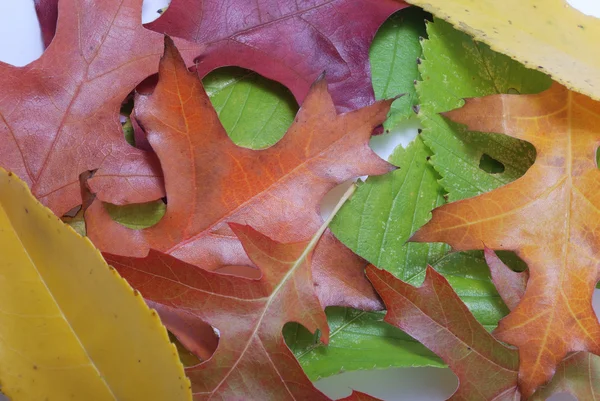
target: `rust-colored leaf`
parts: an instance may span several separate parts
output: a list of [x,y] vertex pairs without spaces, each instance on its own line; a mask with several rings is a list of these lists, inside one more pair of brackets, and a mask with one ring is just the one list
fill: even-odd
[[[256,280],[209,272],[153,250],[143,259],[106,255],[107,261],[113,266],[153,304],[168,327],[188,349],[193,350],[205,340],[196,332],[187,328],[202,320],[219,331],[219,344],[211,358],[205,362],[185,370],[191,380],[195,400],[215,399],[298,400],[325,400],[329,399],[314,387],[285,343],[282,333],[283,326],[288,322],[298,322],[313,332],[320,329],[322,342],[328,343],[329,332],[326,317],[313,286],[310,263],[313,248],[325,228],[324,224],[310,241],[287,244],[278,243],[247,226],[230,223],[230,227],[240,240],[250,258],[261,270],[262,276]],[[178,320],[188,323],[177,324]]]
[[465,107],[445,114],[453,120],[467,125],[470,130],[503,133],[533,143],[537,152],[536,162],[524,176],[516,181],[486,194],[446,205],[433,211],[433,219],[412,237],[415,241],[445,242],[458,250],[479,249],[485,245],[492,249],[514,250],[528,265],[530,277],[522,300],[510,314],[500,322],[495,334],[500,340],[518,346],[521,361],[519,378],[523,396],[530,396],[537,387],[550,379],[559,363],[569,352],[582,351],[600,352],[600,326],[591,305],[592,292],[598,279],[599,241],[598,215],[600,200],[597,189],[600,183],[600,172],[595,162],[596,150],[600,142],[600,104],[586,96],[572,92],[557,83],[548,90],[536,95],[497,95],[467,100]]
[[459,378],[459,387],[450,400],[459,401],[493,400],[498,401],[520,400],[520,396],[517,387],[518,356],[516,351],[505,346],[493,338],[474,317],[452,288],[445,278],[428,266],[423,286],[417,288],[401,281],[388,272],[370,265],[367,269],[367,275],[382,298],[387,310],[385,321],[403,330],[440,356]]
[[[576,352],[567,356],[559,365],[554,376],[550,382],[535,392],[531,400],[540,401],[548,399],[551,395],[560,392],[568,392],[580,400],[592,400],[600,397],[600,357],[587,352]],[[528,277],[528,271],[518,273],[513,271],[507,266],[500,259],[491,249],[485,248],[485,255],[495,284],[499,293],[510,309],[514,309],[524,294]]]
[[[168,41],[160,67],[158,85],[151,96],[138,95],[136,102],[136,115],[161,163],[165,179],[168,202],[165,216],[154,226],[141,230],[128,229],[112,220],[100,202],[93,203],[86,215],[88,235],[103,252],[128,256],[144,257],[150,249],[155,249],[209,270],[225,265],[251,265],[238,240],[228,227],[227,222],[245,223],[254,227],[277,241],[292,242],[306,240],[320,227],[322,220],[318,212],[320,199],[334,186],[356,176],[385,173],[393,167],[369,149],[368,141],[374,127],[382,123],[392,101],[383,101],[350,113],[337,115],[323,79],[315,84],[288,132],[280,142],[268,149],[256,151],[238,147],[229,139],[196,74],[187,70],[175,47]],[[379,309],[380,303],[363,273],[366,264],[327,232],[315,252],[315,273],[325,305],[335,304],[370,309]]]
[[[109,0],[96,2],[77,0],[61,0],[58,10],[58,30],[49,47],[41,57],[23,68],[0,63],[0,85],[2,92],[0,103],[0,166],[15,172],[30,186],[33,194],[60,216],[81,203],[78,178],[81,172],[99,169],[94,180],[101,180],[108,190],[119,188],[121,198],[130,202],[143,201],[160,198],[163,192],[160,169],[153,155],[129,146],[124,139],[119,120],[119,108],[128,93],[141,81],[156,71],[156,65],[162,50],[163,36],[141,26],[141,0]],[[189,62],[200,51],[198,46],[180,41]],[[106,166],[121,173],[117,176],[107,176]],[[136,184],[135,191],[129,189],[131,181]]]

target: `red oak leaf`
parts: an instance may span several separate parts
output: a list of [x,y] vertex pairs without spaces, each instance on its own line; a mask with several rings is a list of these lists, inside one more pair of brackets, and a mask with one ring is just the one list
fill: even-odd
[[[327,91],[325,81],[318,81],[306,99],[293,124],[280,142],[268,149],[256,151],[238,147],[229,139],[196,74],[187,70],[175,47],[168,42],[159,69],[159,81],[152,95],[138,95],[136,102],[136,115],[161,163],[165,179],[168,202],[165,215],[155,226],[141,230],[131,230],[113,221],[99,201],[93,204],[86,213],[88,235],[102,251],[127,256],[144,257],[150,248],[166,253],[208,270],[224,265],[246,265],[250,264],[238,240],[227,226],[228,221],[249,224],[278,241],[293,242],[308,239],[323,222],[318,212],[320,199],[334,186],[356,176],[389,172],[393,167],[378,157],[369,147],[368,143],[372,129],[382,123],[392,101],[383,101],[350,113],[338,115]],[[380,303],[363,273],[365,263],[327,232],[315,252],[315,272],[323,303],[371,309],[380,307]]]
[[[189,40],[207,46],[199,59],[198,72],[202,76],[219,67],[235,65],[253,70],[266,77],[280,82],[289,88],[300,104],[306,96],[312,83],[326,70],[329,88],[338,111],[348,111],[374,102],[368,55],[371,42],[378,28],[392,13],[408,6],[405,2],[398,0],[303,0],[296,1],[276,0],[261,0],[254,2],[242,0],[173,0],[164,15],[147,26],[154,31]],[[43,16],[42,29],[44,36],[51,35],[53,24],[51,11],[57,0],[36,0],[38,15]]]
[[[204,341],[197,333],[188,329],[196,321],[206,322],[219,331],[219,344],[211,359],[185,370],[191,381],[195,400],[215,399],[232,400],[327,400],[328,398],[314,387],[285,343],[282,332],[283,326],[288,322],[299,322],[312,332],[320,329],[322,342],[328,343],[329,332],[326,317],[316,295],[311,276],[310,260],[313,247],[325,228],[325,224],[310,241],[288,244],[281,244],[261,234],[250,227],[231,223],[230,227],[239,238],[250,258],[261,270],[263,276],[256,280],[205,271],[170,256],[152,250],[145,259],[105,255],[108,262],[152,303],[167,326],[189,350],[195,350],[196,343]],[[175,324],[179,319],[185,324]]]
[[454,401],[472,401],[487,400],[500,401],[519,400],[520,396],[517,387],[518,355],[516,350],[507,347],[494,339],[474,317],[452,288],[445,278],[430,267],[427,268],[425,280],[422,286],[417,288],[401,281],[388,272],[369,265],[367,269],[367,275],[382,298],[387,310],[385,318],[386,322],[403,330],[440,356],[459,378],[459,387],[450,399]]
[[[118,186],[125,190],[133,180],[137,191],[130,190],[124,197],[128,202],[143,201],[162,196],[163,190],[159,167],[153,155],[131,147],[125,142],[119,121],[119,109],[122,101],[139,82],[156,71],[156,65],[162,50],[163,36],[141,27],[141,0],[109,0],[98,2],[78,0],[64,0],[59,3],[57,33],[49,47],[40,58],[21,68],[0,63],[0,85],[2,92],[0,99],[0,165],[18,174],[31,187],[32,193],[60,216],[81,202],[78,177],[83,171],[100,169],[96,176],[103,177],[106,165],[115,170],[122,165],[121,174],[104,180],[108,189]],[[200,52],[197,45],[180,43],[190,57]]]

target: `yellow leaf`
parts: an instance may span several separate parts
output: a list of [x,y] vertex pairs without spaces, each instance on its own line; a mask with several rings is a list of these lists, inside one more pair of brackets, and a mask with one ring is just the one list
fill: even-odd
[[583,93],[600,101],[600,53],[598,49],[598,41],[600,37],[600,19],[586,15],[571,7],[563,0],[406,0],[410,3],[419,6],[439,17],[445,19],[459,29],[468,33],[478,40],[488,44],[493,49],[508,55],[522,63],[529,68],[538,69],[551,75],[553,79],[576,91]]
[[15,176],[0,169],[0,384],[2,391],[14,401],[71,400],[99,401],[108,400],[146,401],[150,400],[165,401],[191,400],[190,384],[178,359],[176,348],[169,342],[167,333],[156,313],[148,308],[141,295],[133,290],[105,261],[88,239],[82,238],[34,199],[26,185]]

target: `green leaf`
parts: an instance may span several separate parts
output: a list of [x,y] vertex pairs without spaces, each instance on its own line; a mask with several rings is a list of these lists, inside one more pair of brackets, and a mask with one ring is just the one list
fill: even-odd
[[488,46],[474,41],[467,35],[456,30],[443,20],[436,19],[434,23],[427,23],[428,40],[423,41],[423,58],[419,67],[422,79],[417,85],[417,92],[421,102],[419,114],[423,128],[422,138],[433,152],[431,162],[442,177],[440,183],[448,192],[450,201],[471,197],[496,188],[514,180],[524,174],[535,160],[535,150],[530,144],[502,135],[469,132],[464,128],[441,117],[438,113],[461,107],[465,97],[477,97],[500,93],[535,93],[547,89],[551,83],[550,78],[539,72],[528,69],[506,56],[492,51]]
[[[430,210],[444,203],[444,188],[455,199],[478,194],[504,184],[522,175],[535,159],[535,152],[529,144],[500,136],[470,132],[460,129],[437,114],[461,106],[463,97],[486,95],[501,90],[519,92],[542,91],[551,81],[541,74],[527,70],[511,60],[475,43],[440,20],[428,26],[429,40],[423,41],[425,53],[420,65],[422,80],[417,87],[421,101],[419,114],[424,130],[406,149],[398,147],[389,160],[400,168],[383,176],[368,178],[339,212],[330,226],[335,235],[348,247],[373,264],[391,272],[399,278],[413,285],[420,285],[424,278],[426,265],[430,264],[446,278],[485,329],[492,330],[508,311],[491,282],[489,271],[481,252],[449,253],[449,248],[442,244],[406,243],[411,235],[430,218]],[[385,348],[389,343],[387,337],[378,337],[377,326],[380,315],[337,308],[330,318],[333,334],[330,347],[319,346],[313,337],[302,336],[302,329],[294,328],[296,335],[289,339],[295,354],[311,377],[321,377],[344,370],[396,366],[440,365],[425,357],[421,345],[394,332],[399,339],[393,351]],[[521,270],[524,264],[511,253],[502,257]],[[445,176],[442,180],[428,160],[436,160],[434,166]],[[355,349],[364,350],[357,359]],[[385,352],[370,351],[380,346]],[[388,358],[393,352],[397,354],[394,358]],[[352,365],[347,361],[360,360]]]
[[365,183],[361,184],[354,195],[342,208],[331,223],[330,227],[336,237],[356,253],[378,267],[388,270],[401,279],[405,280],[423,271],[428,263],[433,263],[447,252],[449,248],[441,244],[405,243],[415,231],[427,221],[431,210],[444,203],[443,192],[437,181],[439,177],[427,160],[430,156],[430,152],[418,136],[405,150],[399,146],[390,157],[389,161],[400,168],[390,173],[382,176],[369,177]]
[[330,342],[327,346],[318,341],[318,334],[313,335],[301,325],[295,324],[289,324],[284,327],[284,335],[287,343],[311,380],[316,380],[346,371],[380,369],[397,366],[430,366],[445,367],[444,363],[432,352],[411,337],[400,330],[383,322],[384,313],[367,312],[348,308],[336,307],[328,307],[326,312],[330,328]]
[[402,94],[406,94],[393,103],[387,120],[384,124],[384,128],[391,131],[397,127],[400,122],[415,115],[412,107],[418,103],[414,86],[414,82],[419,76],[417,61],[422,52],[419,38],[426,35],[424,21],[430,15],[419,8],[411,7],[402,10],[391,16],[379,29],[370,48],[369,56],[370,56],[373,88],[377,99],[386,99]]
[[236,67],[228,67],[215,70],[206,76],[203,80],[204,87],[211,101],[219,116],[220,120],[233,142],[240,146],[252,149],[263,149],[271,146],[281,139],[291,124],[299,107],[290,91],[280,84],[265,78],[254,72]]
[[161,200],[139,204],[123,205],[124,206],[104,203],[104,206],[110,215],[112,219],[126,227],[133,229],[142,229],[153,226],[162,218],[166,211],[166,204]]

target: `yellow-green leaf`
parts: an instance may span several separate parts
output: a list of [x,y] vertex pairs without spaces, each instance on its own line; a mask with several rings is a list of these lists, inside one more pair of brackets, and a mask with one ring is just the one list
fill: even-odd
[[529,68],[538,69],[551,75],[553,79],[574,90],[600,101],[600,54],[597,50],[600,36],[600,19],[586,15],[571,7],[563,0],[407,0],[407,2],[420,6],[439,17],[445,19],[459,29],[468,33],[478,40],[488,44],[495,50],[506,54],[522,63]]
[[168,401],[191,400],[190,384],[177,357],[177,349],[169,342],[167,332],[155,312],[148,308],[141,295],[132,289],[104,260],[88,239],[82,238],[34,199],[26,185],[14,175],[0,169],[0,384],[2,391],[14,401],[69,400],[101,401],[108,400],[149,401]]

